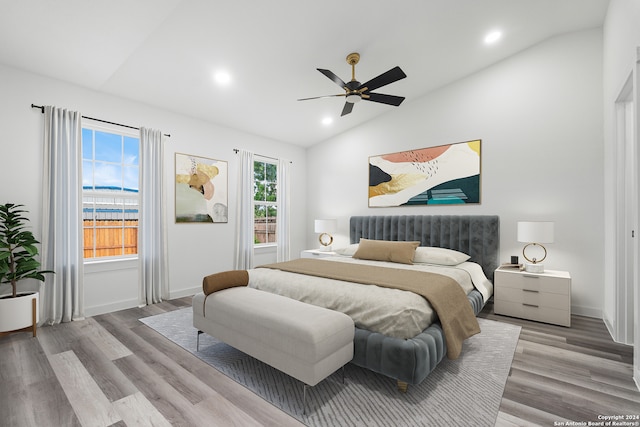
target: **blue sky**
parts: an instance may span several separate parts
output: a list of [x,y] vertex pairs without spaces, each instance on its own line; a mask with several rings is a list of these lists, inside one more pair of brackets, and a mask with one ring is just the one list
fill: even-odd
[[83,187],[104,186],[132,189],[139,190],[138,179],[139,143],[138,138],[84,128],[82,128],[83,175]]

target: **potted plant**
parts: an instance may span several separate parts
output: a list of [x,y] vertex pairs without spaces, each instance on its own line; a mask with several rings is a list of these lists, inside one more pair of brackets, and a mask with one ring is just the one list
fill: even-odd
[[0,206],[0,284],[11,284],[11,293],[6,295],[0,295],[0,335],[9,332],[32,329],[34,337],[36,333],[36,325],[39,317],[38,312],[38,292],[31,292],[19,293],[17,288],[20,281],[26,279],[45,280],[44,274],[53,272],[40,269],[40,263],[36,258],[38,251],[37,246],[38,242],[30,231],[26,229],[28,218],[23,215],[28,212],[22,209],[23,205],[8,203]]

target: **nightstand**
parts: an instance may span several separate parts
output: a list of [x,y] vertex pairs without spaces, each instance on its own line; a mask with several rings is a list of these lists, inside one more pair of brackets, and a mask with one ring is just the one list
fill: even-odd
[[300,255],[301,258],[320,258],[332,256],[336,255],[336,253],[331,251],[313,250],[303,250]]
[[498,268],[494,273],[494,313],[509,316],[570,327],[571,318],[571,278],[569,272],[548,270],[543,273],[531,273],[519,270]]

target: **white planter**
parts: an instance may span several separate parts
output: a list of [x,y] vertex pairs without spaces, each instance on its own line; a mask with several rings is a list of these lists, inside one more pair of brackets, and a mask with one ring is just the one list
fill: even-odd
[[32,300],[36,299],[36,324],[39,320],[39,292],[28,293],[20,294],[15,298],[2,298],[7,295],[0,296],[0,333],[23,329],[32,326],[33,322],[33,317]]

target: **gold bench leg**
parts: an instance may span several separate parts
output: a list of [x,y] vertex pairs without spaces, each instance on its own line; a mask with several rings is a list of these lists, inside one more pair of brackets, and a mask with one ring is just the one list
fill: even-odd
[[406,393],[408,389],[408,383],[398,380],[397,381],[397,385],[398,391],[403,392],[401,393]]

